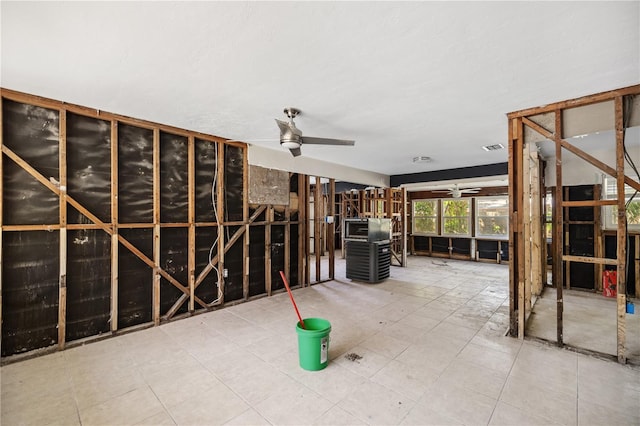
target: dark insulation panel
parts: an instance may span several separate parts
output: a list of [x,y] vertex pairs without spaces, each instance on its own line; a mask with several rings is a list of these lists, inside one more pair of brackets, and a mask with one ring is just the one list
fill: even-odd
[[419,236],[414,236],[413,239],[413,246],[415,251],[429,251],[429,237]]
[[[153,270],[139,258],[123,245],[119,245],[118,258],[118,328],[120,329],[152,321],[153,279]],[[150,259],[153,259],[153,229],[120,229],[119,234],[132,244]]]
[[[581,186],[574,186],[568,187],[568,200],[575,201],[594,200],[594,185],[583,185]],[[569,221],[594,221],[594,208],[589,206],[583,207],[569,207]]]
[[123,223],[153,223],[153,131],[125,124],[119,122],[118,127],[118,222]]
[[68,240],[67,251],[67,294],[66,317],[66,340],[70,341],[103,333],[110,331],[111,255],[111,237],[103,230],[69,230],[67,236]]
[[[188,228],[163,228],[160,233],[160,266],[183,285],[188,285]],[[162,314],[166,313],[180,297],[184,293],[163,277],[160,286],[160,310]],[[188,311],[188,303],[183,303],[177,313],[182,313]]]
[[[68,194],[94,215],[104,222],[111,222],[111,130],[109,122],[75,114],[67,113],[67,180]],[[86,219],[74,208],[70,207],[68,211],[68,223],[86,223]]]
[[[228,271],[228,277],[224,279],[224,298],[225,302],[243,299],[243,251],[244,239],[240,238],[230,247],[225,255],[224,262],[224,266]],[[226,227],[225,241],[228,241],[231,236],[240,228],[236,226]]]
[[[217,234],[217,228],[213,227],[196,228],[196,258],[195,277],[197,278],[207,265],[218,253],[218,245],[216,240]],[[208,274],[204,280],[195,290],[195,295],[207,303],[211,303],[218,299],[218,276],[215,269]]]
[[161,222],[166,223],[186,223],[188,220],[188,142],[186,137],[162,132],[160,134],[161,153],[160,156],[160,182],[161,204],[160,210]]
[[471,239],[465,238],[464,239],[458,238],[451,238],[452,254],[466,255],[470,255]]
[[[59,115],[57,111],[10,101],[5,99],[2,103],[3,125],[3,143],[46,178],[59,183]],[[59,222],[59,201],[58,197],[6,156],[3,154],[3,224],[8,225],[54,224]]]
[[272,291],[285,288],[279,272],[284,270],[285,239],[284,237],[285,231],[285,225],[271,225],[271,278],[272,282],[271,287]]
[[448,238],[440,237],[433,237],[432,240],[432,252],[443,253],[448,253],[449,251],[449,240]]
[[243,221],[243,200],[244,196],[243,185],[243,158],[244,152],[242,148],[233,146],[225,146],[225,189],[224,193],[225,203],[225,217],[227,221]]
[[195,210],[196,222],[217,222],[215,215],[214,206],[217,201],[215,198],[218,184],[217,179],[217,144],[212,142],[196,139],[195,142]]
[[265,226],[251,226],[249,230],[250,234],[249,257],[249,296],[253,296],[263,294],[266,292],[265,281]]
[[59,232],[28,231],[26,232],[7,232],[3,233],[2,302],[2,356],[12,355],[56,344],[58,333],[59,275]]

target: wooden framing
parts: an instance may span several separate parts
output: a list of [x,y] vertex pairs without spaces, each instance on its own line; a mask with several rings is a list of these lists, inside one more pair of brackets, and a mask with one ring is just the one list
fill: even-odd
[[[513,265],[510,269],[510,333],[524,339],[525,301],[528,295],[522,295],[520,291],[528,291],[528,287],[522,284],[531,276],[526,269],[527,259],[524,254],[526,242],[530,240],[535,244],[544,244],[543,238],[529,228],[521,226],[530,216],[523,204],[529,201],[524,182],[528,182],[529,171],[527,163],[522,161],[522,147],[527,143],[523,126],[555,144],[555,187],[553,225],[553,283],[556,287],[557,321],[557,345],[564,346],[563,329],[563,262],[579,262],[596,264],[600,272],[603,265],[617,265],[617,358],[620,363],[626,363],[626,329],[625,324],[626,302],[626,239],[624,190],[625,184],[640,191],[640,183],[625,175],[624,160],[623,96],[640,94],[640,84],[629,87],[515,112],[508,114],[509,126],[509,171],[510,195],[510,249]],[[594,257],[564,255],[563,251],[564,243],[563,221],[564,209],[569,207],[616,205],[618,210],[617,245],[616,260],[603,257],[602,242],[594,241]],[[568,142],[563,135],[563,110],[612,100],[615,110],[615,167],[610,166]],[[591,201],[564,201],[562,151],[568,151],[605,173],[616,178],[618,200],[598,200],[599,192],[595,191],[596,199]],[[545,271],[543,256],[532,256],[530,267]],[[542,114],[552,114],[552,130],[536,121]],[[594,222],[600,222],[597,214]]]
[[[341,222],[349,218],[386,218],[391,219],[391,238],[390,242],[391,256],[391,265],[404,267],[407,263],[407,246],[408,242],[407,221],[407,212],[411,210],[406,205],[411,202],[408,200],[406,188],[374,188],[356,191],[348,191],[341,193]],[[344,227],[341,225],[341,236],[342,258],[346,257]]]
[[[187,315],[225,304],[224,291],[225,257],[236,242],[242,245],[241,279],[242,293],[241,301],[249,298],[249,268],[250,226],[264,226],[266,233],[270,234],[272,224],[284,225],[285,239],[284,264],[287,276],[292,271],[296,270],[300,286],[308,282],[308,271],[305,276],[306,257],[301,254],[296,264],[291,264],[290,243],[291,237],[298,238],[299,251],[308,250],[306,205],[308,177],[298,174],[298,217],[293,222],[290,208],[286,205],[284,221],[274,222],[273,206],[261,205],[249,216],[248,196],[241,197],[242,218],[225,219],[225,147],[234,147],[242,157],[242,192],[248,194],[248,169],[247,148],[245,144],[213,136],[137,119],[0,88],[0,136],[1,140],[0,177],[7,162],[13,163],[56,197],[59,212],[57,223],[32,224],[4,223],[2,213],[5,203],[0,203],[0,248],[6,232],[21,232],[42,231],[57,232],[59,236],[58,250],[57,339],[56,349],[68,347],[66,318],[68,302],[67,283],[68,256],[67,230],[101,230],[108,235],[110,257],[108,330],[115,334],[127,326],[119,323],[120,266],[122,255],[132,255],[149,268],[149,289],[150,325],[158,325],[163,321],[171,320],[185,306]],[[100,120],[110,126],[107,132],[110,141],[108,167],[110,171],[109,210],[110,220],[104,218],[67,193],[67,113]],[[5,100],[54,111],[59,115],[58,134],[58,160],[59,168],[57,180],[37,170],[30,162],[30,158],[21,156],[5,144],[3,129],[3,106]],[[119,130],[121,126],[133,126],[150,132],[149,153],[151,162],[149,166],[150,220],[145,223],[121,223],[119,215],[126,206],[120,201],[119,160]],[[161,211],[164,207],[162,203],[161,136],[162,132],[186,138],[185,195],[186,221],[163,221]],[[196,141],[213,143],[217,154],[216,221],[198,222],[196,215],[198,155],[196,151]],[[187,277],[182,283],[164,264],[162,239],[164,231],[171,229],[184,229],[186,237],[185,257]],[[206,266],[197,266],[196,236],[199,228],[208,228],[216,231],[218,236],[217,252]],[[209,303],[198,296],[198,288],[212,271],[216,271],[220,297]],[[271,294],[271,242],[268,234],[265,244],[265,294]],[[129,230],[148,230],[150,248],[145,250],[127,236]],[[178,289],[178,297],[172,305],[163,307],[161,294],[168,288]],[[69,206],[86,218],[88,223],[68,223],[67,212]],[[4,201],[5,179],[0,178],[0,196]],[[0,249],[0,267],[5,268],[3,249]],[[257,222],[257,218],[266,211],[266,222]],[[292,224],[298,224],[298,233],[293,237]],[[235,231],[228,236],[230,227]]]

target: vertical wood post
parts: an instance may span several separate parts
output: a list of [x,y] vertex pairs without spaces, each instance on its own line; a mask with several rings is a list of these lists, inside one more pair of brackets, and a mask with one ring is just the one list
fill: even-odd
[[531,155],[533,163],[533,167],[531,171],[531,210],[532,222],[531,226],[532,268],[532,275],[531,293],[537,295],[541,294],[543,286],[544,260],[545,258],[542,253],[544,245],[544,238],[542,234],[542,207],[540,165],[540,161],[537,150],[532,150]]
[[188,137],[188,166],[188,227],[188,259],[187,259],[189,295],[188,310],[192,313],[195,309],[195,282],[196,252],[195,203],[195,139],[192,135]]
[[248,149],[244,146],[243,153],[243,223],[245,223],[245,230],[243,250],[243,280],[242,284],[243,290],[243,298],[246,300],[249,296],[249,272],[250,270],[249,265],[250,257],[249,253],[250,241],[250,227],[248,223],[249,215],[249,199],[248,195],[249,191],[249,175],[248,154],[247,156]]
[[266,219],[267,223],[265,226],[265,243],[264,247],[265,251],[264,255],[265,259],[265,282],[266,292],[269,297],[272,293],[272,274],[271,243],[272,230],[271,226],[272,220],[273,215],[272,214],[273,210],[271,205],[268,205],[265,211]]
[[323,196],[322,194],[321,177],[317,176],[315,177],[314,208],[314,229],[315,273],[315,281],[317,282],[321,280],[321,261],[322,247],[321,243],[322,213]]
[[298,278],[300,286],[304,286],[309,282],[305,281],[306,259],[305,255],[306,253],[306,242],[308,241],[306,221],[307,221],[306,214],[307,196],[306,189],[306,177],[302,174],[298,174]]
[[156,127],[153,131],[153,224],[153,259],[154,263],[153,278],[152,303],[152,318],[155,326],[160,324],[160,287],[161,277],[159,273],[160,265],[160,172],[160,131]]
[[617,268],[617,355],[619,363],[626,363],[626,255],[627,252],[626,247],[627,240],[626,219],[624,168],[625,163],[624,156],[624,144],[623,101],[622,95],[614,98],[615,110],[616,146],[617,200],[617,257],[618,261]]
[[563,196],[562,173],[562,150],[561,146],[562,134],[562,118],[560,110],[555,110],[555,155],[556,159],[555,170],[556,177],[554,205],[555,216],[553,226],[553,237],[555,241],[555,251],[553,256],[554,274],[556,286],[557,342],[558,346],[563,346],[563,259],[562,259],[564,243],[563,222]]
[[305,283],[310,286],[310,234],[311,230],[310,223],[311,225],[310,211],[310,200],[311,196],[310,185],[310,181],[309,176],[305,176],[305,199],[303,204],[305,205],[305,224],[306,230],[305,234],[304,255],[305,269],[304,273]]
[[110,323],[112,332],[118,330],[118,290],[119,272],[118,274],[119,265],[118,261],[119,257],[118,230],[119,215],[118,208],[118,189],[119,185],[118,178],[118,122],[112,119],[111,124],[111,219],[113,230],[111,237],[111,310]]
[[219,297],[219,303],[224,305],[224,290],[225,284],[224,279],[225,257],[225,248],[226,244],[225,239],[225,224],[226,220],[224,215],[225,209],[224,197],[225,185],[224,174],[226,162],[225,153],[225,145],[217,142],[216,146],[218,154],[218,166],[217,170],[218,174],[217,178],[216,199],[216,204],[218,215],[217,231],[218,233],[218,268],[217,266]]
[[67,127],[67,117],[66,110],[62,109],[59,112],[59,180],[60,186],[59,209],[60,230],[59,233],[59,284],[58,329],[58,349],[64,349],[66,341],[66,310],[67,288],[66,282],[67,278],[67,201],[66,197],[67,191],[67,165],[66,161],[67,135],[66,131]]
[[531,169],[530,144],[525,140],[523,144],[522,190],[523,189],[522,205],[523,227],[524,263],[524,273],[522,280],[524,283],[524,290],[520,297],[523,309],[520,310],[520,319],[522,324],[519,326],[523,329],[522,336],[524,338],[524,329],[527,313],[531,308],[532,257],[531,212]]
[[[329,279],[333,280],[335,277],[335,222],[327,223],[326,234],[327,232],[327,242],[329,254],[329,260],[328,264],[329,272]],[[331,178],[329,182],[328,209],[328,216],[335,220],[335,179]]]

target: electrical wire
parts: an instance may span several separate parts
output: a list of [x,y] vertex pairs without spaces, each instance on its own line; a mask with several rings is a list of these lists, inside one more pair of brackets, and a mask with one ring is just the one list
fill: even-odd
[[[213,251],[218,245],[220,238],[218,230],[216,233],[216,237],[209,251],[209,263],[216,275],[217,281],[216,280],[217,288],[217,298],[210,303],[214,304],[222,299],[221,280],[218,268],[213,264]],[[219,228],[219,218],[216,201],[216,191],[218,171],[218,144],[216,141],[215,146],[215,169],[211,187],[211,198],[215,221]]]

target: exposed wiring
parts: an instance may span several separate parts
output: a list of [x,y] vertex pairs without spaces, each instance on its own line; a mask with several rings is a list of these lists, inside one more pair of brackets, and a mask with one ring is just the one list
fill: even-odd
[[[218,230],[216,233],[216,237],[209,251],[209,263],[216,275],[217,293],[217,298],[210,303],[215,303],[221,300],[222,297],[221,280],[218,268],[213,264],[213,254],[214,250],[218,245],[220,237]],[[218,144],[216,141],[215,146],[215,168],[211,188],[211,198],[215,221],[219,226],[219,218],[216,201],[216,191],[218,171]]]

